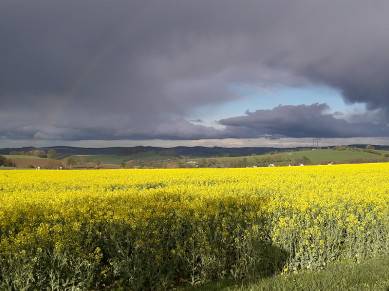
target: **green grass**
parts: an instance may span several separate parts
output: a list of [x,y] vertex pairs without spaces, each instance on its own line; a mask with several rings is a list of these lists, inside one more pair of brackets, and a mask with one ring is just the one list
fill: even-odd
[[319,149],[317,150],[308,150],[292,152],[284,154],[282,154],[288,158],[301,158],[305,156],[310,159],[314,163],[320,163],[332,161],[338,163],[348,162],[358,160],[366,160],[366,161],[378,159],[382,159],[383,158],[379,155],[367,152],[360,150],[352,150],[348,149],[344,150],[326,149]]
[[337,149],[317,149],[315,150],[305,150],[290,152],[274,154],[270,155],[270,154],[260,156],[258,157],[265,158],[270,158],[282,160],[295,160],[307,157],[312,163],[317,164],[328,162],[340,163],[344,163],[358,161],[368,161],[383,160],[386,158],[378,153],[376,154],[372,153],[361,150],[355,149],[335,150]]
[[354,262],[345,262],[333,264],[322,270],[316,271],[303,271],[297,274],[283,275],[277,275],[273,277],[263,279],[257,282],[238,286],[227,282],[223,282],[206,285],[192,290],[232,290],[236,291],[241,290],[304,290],[379,290],[389,291],[389,256],[371,259],[358,264]]
[[[298,164],[305,158],[309,159],[309,164],[325,164],[332,162],[337,164],[342,163],[353,163],[382,162],[389,161],[389,156],[385,157],[385,153],[389,155],[389,151],[377,150],[373,150],[367,151],[363,149],[347,148],[342,150],[336,149],[331,149],[299,150],[287,152],[281,152],[269,154],[233,157],[188,158],[180,157],[167,154],[162,155],[157,152],[138,153],[130,155],[75,155],[70,157],[75,159],[80,164],[91,162],[94,163],[99,162],[106,165],[119,165],[131,161],[130,166],[139,167],[163,168],[173,164],[173,167],[188,166],[187,161],[196,161],[202,167],[242,167],[265,166],[272,163],[278,166],[284,166],[290,164]],[[19,158],[37,158],[32,156],[13,155],[5,157],[17,159]]]
[[99,155],[71,156],[80,162],[100,162],[103,164],[108,164],[119,165],[128,161],[132,161],[131,166],[150,167],[165,167],[169,164],[175,163],[176,168],[180,165],[185,165],[188,160],[196,161],[202,167],[239,167],[266,166],[271,163],[278,165],[299,164],[303,158],[308,158],[311,164],[325,164],[330,162],[337,163],[356,163],[389,161],[389,157],[385,157],[384,154],[389,152],[381,151],[372,151],[368,152],[364,150],[347,148],[342,150],[332,149],[299,150],[288,152],[282,152],[270,154],[246,156],[232,157],[194,158],[190,159],[186,158],[180,158],[176,156],[162,155],[152,152],[142,153],[130,155]]
[[118,155],[75,155],[69,157],[73,158],[77,160],[88,162],[95,162],[99,161],[104,164],[120,164],[128,160],[130,156]]
[[45,158],[39,157],[31,155],[2,155],[8,159],[47,159]]
[[177,159],[177,157],[165,155],[161,155],[154,153],[138,153],[140,154],[126,155],[74,155],[70,157],[74,158],[78,160],[83,160],[91,162],[95,162],[99,161],[104,164],[116,164],[120,165],[121,163],[126,162],[130,160],[155,161],[157,161],[171,159]]
[[337,164],[344,163],[355,163],[378,162],[382,162],[389,161],[389,157],[385,157],[384,154],[389,153],[388,151],[370,151],[370,152],[360,149],[347,148],[342,150],[336,149],[321,149],[299,150],[287,152],[282,152],[269,154],[235,157],[222,157],[203,159],[194,159],[201,164],[210,166],[221,167],[265,166],[271,163],[278,165],[298,164],[305,158],[309,159],[309,164],[324,164],[332,162]]

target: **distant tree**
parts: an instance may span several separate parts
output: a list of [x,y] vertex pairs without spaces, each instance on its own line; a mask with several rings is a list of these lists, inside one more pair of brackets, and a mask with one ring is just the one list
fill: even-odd
[[296,159],[295,164],[299,165],[302,164],[307,165],[312,164],[312,161],[308,158],[309,157],[303,156],[300,158]]
[[0,165],[4,165],[5,164],[7,159],[5,157],[1,156],[0,157]]
[[31,150],[29,153],[30,155],[42,158],[46,158],[47,156],[46,152],[43,150],[37,149],[33,149],[35,150]]
[[0,166],[10,167],[14,166],[14,163],[10,160],[4,157],[5,156],[0,156]]
[[248,159],[247,158],[243,158],[242,161],[241,167],[242,166],[243,167],[247,167],[249,163],[248,164]]
[[99,168],[100,168],[100,167],[102,163],[100,160],[96,160],[95,162],[96,166],[94,167]]
[[346,146],[336,146],[335,149],[338,150],[346,150],[349,148]]
[[53,149],[49,149],[47,153],[47,158],[52,159],[56,159],[57,157],[57,152]]
[[76,159],[75,159],[71,157],[70,157],[66,159],[66,163],[67,167],[71,168],[77,164],[77,163]]

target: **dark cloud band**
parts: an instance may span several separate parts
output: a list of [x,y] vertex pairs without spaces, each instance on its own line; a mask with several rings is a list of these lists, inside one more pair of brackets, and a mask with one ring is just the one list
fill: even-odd
[[[280,0],[204,0],[192,1],[172,0],[130,1],[82,0],[55,1],[49,0],[1,0],[0,5],[0,136],[12,138],[71,139],[171,138],[176,139],[215,138],[227,136],[256,136],[262,134],[277,134],[290,136],[387,136],[386,126],[389,106],[389,38],[388,1],[342,0],[338,1]],[[302,107],[280,107],[270,111],[259,111],[239,117],[222,120],[227,130],[219,130],[187,122],[186,118],[193,109],[206,105],[216,105],[240,97],[227,90],[232,82],[264,85],[281,84],[323,83],[341,90],[346,101],[367,103],[369,109],[380,109],[380,121],[378,125],[365,120],[351,123],[327,114],[321,105]]]

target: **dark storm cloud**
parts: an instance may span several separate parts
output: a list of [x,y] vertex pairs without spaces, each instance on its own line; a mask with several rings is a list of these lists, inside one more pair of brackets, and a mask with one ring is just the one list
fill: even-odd
[[[380,123],[378,124],[370,122],[350,122],[340,118],[339,114],[329,112],[329,107],[325,104],[313,104],[311,105],[303,105],[293,106],[289,105],[276,107],[270,110],[258,110],[254,112],[248,112],[243,116],[234,117],[221,120],[218,122],[226,127],[224,134],[237,137],[246,137],[272,135],[286,136],[299,138],[308,137],[322,137],[327,138],[350,137],[364,137],[389,136],[389,127],[385,124]],[[359,115],[355,115],[350,119],[361,119]]]
[[[370,109],[378,109],[386,120],[389,103],[389,21],[387,17],[389,2],[382,0],[373,1],[351,0],[329,1],[241,0],[203,0],[191,1],[175,0],[157,1],[131,0],[68,0],[64,1],[42,0],[1,0],[0,5],[0,136],[11,138],[74,139],[170,138],[180,139],[222,137],[226,132],[187,122],[186,118],[193,109],[205,105],[214,105],[240,97],[228,91],[230,83],[243,83],[269,86],[273,84],[296,85],[307,83],[327,84],[341,90],[347,101],[367,103]],[[306,129],[312,135],[328,134],[336,132],[358,134],[359,130],[348,128],[348,121],[330,120],[335,128],[329,131]],[[352,127],[365,125],[360,121]],[[276,133],[290,135],[286,131]]]

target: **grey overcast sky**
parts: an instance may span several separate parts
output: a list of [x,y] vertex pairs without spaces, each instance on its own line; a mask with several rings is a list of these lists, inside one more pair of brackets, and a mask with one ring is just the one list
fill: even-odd
[[108,145],[123,144],[178,144],[231,145],[268,145],[270,140],[263,137],[280,137],[287,145],[299,140],[303,143],[313,137],[332,139],[334,143],[357,141],[387,143],[389,135],[389,1],[339,0],[335,1],[313,0],[163,0],[0,0],[0,146],[40,144]]

